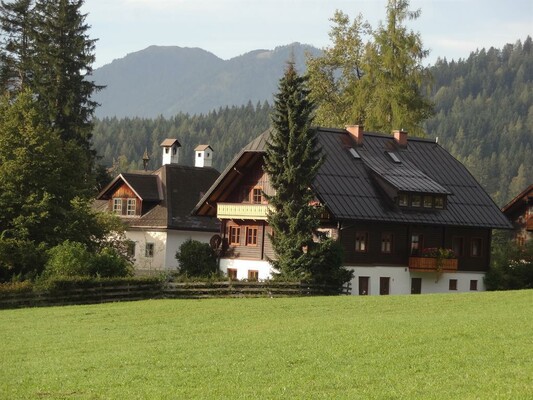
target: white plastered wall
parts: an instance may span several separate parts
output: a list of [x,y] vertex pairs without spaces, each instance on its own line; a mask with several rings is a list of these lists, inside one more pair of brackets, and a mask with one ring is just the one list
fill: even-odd
[[[400,294],[411,294],[411,278],[422,278],[421,293],[447,293],[470,292],[470,280],[477,280],[477,291],[484,291],[485,289],[483,278],[485,273],[479,272],[466,272],[462,271],[451,273],[443,273],[439,276],[434,272],[410,272],[408,267],[398,266],[372,266],[368,267],[360,266],[345,266],[354,272],[354,276],[351,282],[351,286],[352,294],[358,295],[359,291],[359,276],[369,277],[369,295],[380,295],[380,277],[389,277],[390,281],[389,286],[391,295]],[[449,279],[457,279],[457,290],[449,290]]]
[[258,280],[265,280],[271,278],[272,274],[272,270],[271,266],[268,261],[260,260],[231,259],[221,258],[220,263],[220,270],[225,274],[227,274],[227,269],[232,268],[237,270],[237,279],[248,279],[248,270],[254,270],[258,271]]
[[[126,231],[126,237],[135,243],[135,268],[140,271],[148,273],[162,271],[173,271],[177,270],[178,264],[175,255],[182,243],[190,239],[196,240],[207,244],[214,233],[189,231]],[[145,257],[146,243],[154,243],[154,253],[153,257]]]

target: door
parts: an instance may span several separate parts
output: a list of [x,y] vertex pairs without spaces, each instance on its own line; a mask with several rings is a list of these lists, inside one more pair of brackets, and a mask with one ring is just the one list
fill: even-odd
[[422,279],[420,278],[412,278],[411,281],[411,294],[421,294]]
[[389,295],[390,291],[390,278],[388,277],[380,277],[380,295]]
[[369,295],[369,277],[364,276],[360,276],[358,279],[359,287],[359,295]]

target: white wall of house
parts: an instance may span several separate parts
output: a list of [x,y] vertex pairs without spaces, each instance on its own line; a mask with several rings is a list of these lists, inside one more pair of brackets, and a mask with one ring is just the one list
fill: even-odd
[[[437,272],[410,272],[408,267],[400,266],[345,266],[355,272],[351,284],[352,294],[358,295],[359,291],[359,277],[369,277],[369,295],[380,295],[380,277],[389,277],[389,290],[391,295],[400,294],[411,294],[411,278],[421,278],[421,293],[447,293],[470,292],[470,283],[473,279],[477,281],[477,291],[484,291],[485,287],[483,279],[485,274],[482,272],[472,272],[460,271],[452,273],[444,272],[437,278]],[[449,289],[450,279],[457,279],[457,290],[452,290]]]
[[248,279],[248,271],[253,270],[258,271],[258,280],[264,280],[269,279],[272,275],[272,270],[271,266],[267,261],[257,260],[233,259],[222,258],[220,261],[220,270],[225,274],[227,274],[227,269],[232,268],[237,270],[237,279]]
[[[411,294],[411,278],[421,278],[421,293],[447,293],[470,292],[470,284],[473,280],[477,281],[477,291],[486,291],[483,279],[485,274],[482,272],[468,272],[462,271],[451,273],[443,273],[437,278],[436,272],[410,272],[408,267],[400,266],[347,266],[345,267],[354,271],[354,277],[351,282],[351,287],[352,295],[359,295],[359,276],[369,277],[369,295],[380,295],[380,277],[389,277],[389,295]],[[220,268],[223,273],[227,274],[227,269],[232,268],[237,270],[237,279],[248,279],[248,270],[255,270],[259,271],[259,279],[262,280],[271,278],[272,268],[268,261],[235,259],[228,259],[222,258],[220,261]],[[457,290],[452,290],[449,289],[450,279],[457,279]]]
[[[154,272],[161,271],[165,265],[165,261],[167,237],[167,232],[163,231],[126,231],[126,238],[135,243],[135,250],[134,261],[135,269],[145,272]],[[146,253],[147,244],[153,244],[153,253],[151,256]]]
[[186,241],[190,239],[205,243],[209,243],[210,239],[216,233],[209,232],[181,231],[168,230],[167,243],[165,258],[165,265],[167,269],[173,270],[177,270],[178,266],[178,262],[175,256],[181,245]]
[[[207,244],[214,233],[189,231],[143,231],[126,231],[126,237],[135,243],[135,266],[136,270],[148,273],[162,271],[175,271],[178,267],[178,263],[175,256],[181,244],[190,239],[196,240]],[[146,255],[146,248],[149,243],[153,244],[153,256]]]

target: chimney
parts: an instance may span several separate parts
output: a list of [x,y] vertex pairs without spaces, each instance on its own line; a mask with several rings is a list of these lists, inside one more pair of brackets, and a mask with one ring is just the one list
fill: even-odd
[[199,168],[208,167],[212,167],[213,149],[208,145],[200,145],[195,148],[195,167],[201,167]]
[[407,147],[407,142],[408,134],[406,131],[402,130],[397,130],[393,131],[394,138],[397,143],[400,147]]
[[162,165],[173,164],[179,164],[179,149],[181,145],[177,139],[166,139],[159,145],[163,148]]
[[363,145],[364,132],[364,128],[363,125],[349,125],[345,127],[345,128],[356,143],[358,147]]

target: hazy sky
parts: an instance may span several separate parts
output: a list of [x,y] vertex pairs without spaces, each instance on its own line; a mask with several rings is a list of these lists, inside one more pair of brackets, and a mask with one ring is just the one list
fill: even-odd
[[[385,19],[386,0],[169,0],[86,0],[83,11],[88,13],[87,21],[92,27],[89,34],[91,38],[97,38],[95,68],[152,45],[167,45],[185,47],[198,47],[211,52],[223,59],[228,59],[256,49],[270,49],[295,42],[310,44],[320,48],[331,45],[328,34],[331,27],[330,19],[337,8],[352,17],[360,13],[376,28],[378,21]],[[418,20],[408,22],[408,26],[421,34],[424,44],[431,52],[426,62],[432,63],[439,57],[445,57],[449,60],[468,57],[471,51],[483,48],[497,47],[533,36],[533,0],[411,0],[411,10],[421,8],[422,14]]]

